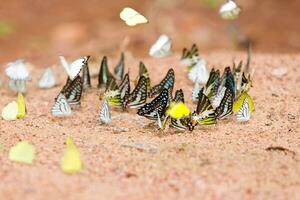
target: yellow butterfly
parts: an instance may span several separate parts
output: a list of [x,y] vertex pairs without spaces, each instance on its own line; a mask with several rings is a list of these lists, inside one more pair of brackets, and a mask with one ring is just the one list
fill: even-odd
[[185,117],[190,115],[190,111],[188,107],[186,106],[187,105],[181,102],[177,103],[172,102],[169,107],[167,111],[167,114],[173,118],[175,119],[179,119],[183,117]]
[[127,7],[120,12],[120,18],[129,26],[135,26],[139,24],[149,23],[148,22],[148,20],[142,15],[135,10],[131,8]]
[[16,101],[12,101],[12,102],[5,106],[2,111],[1,115],[3,119],[8,121],[11,120],[15,120],[17,119],[18,109],[18,105]]
[[250,114],[251,113],[254,111],[254,104],[252,99],[248,94],[247,92],[242,92],[241,94],[234,103],[233,106],[233,112],[236,113],[240,110],[243,105],[244,100],[247,99],[248,101]]
[[81,171],[83,167],[83,164],[81,160],[80,153],[75,144],[74,143],[73,139],[70,137],[68,137],[66,141],[66,148],[63,157],[61,161],[61,170],[67,173],[75,173]]
[[23,93],[18,93],[17,102],[18,106],[18,110],[17,117],[18,119],[22,119],[24,118],[26,114],[26,110],[25,99],[23,95],[21,94]]
[[29,144],[29,142],[27,141],[21,141],[11,148],[9,152],[9,160],[18,162],[28,164],[32,164],[33,161],[35,157],[35,149],[33,145]]

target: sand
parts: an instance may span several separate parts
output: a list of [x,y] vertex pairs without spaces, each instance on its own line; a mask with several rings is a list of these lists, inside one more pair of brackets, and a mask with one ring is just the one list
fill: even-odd
[[[61,66],[54,67],[60,83],[57,87],[47,90],[41,90],[36,87],[38,78],[42,71],[42,68],[32,68],[33,80],[29,83],[26,98],[28,113],[25,119],[16,121],[0,121],[0,199],[10,200],[57,199],[69,200],[74,199],[115,199],[229,199],[300,199],[300,135],[299,131],[300,95],[300,55],[266,54],[253,54],[252,69],[256,69],[253,79],[253,87],[250,92],[255,104],[255,111],[251,120],[244,124],[237,123],[234,118],[222,121],[213,127],[202,127],[192,132],[178,132],[170,129],[166,135],[158,136],[155,128],[147,125],[149,120],[137,117],[134,110],[127,113],[113,109],[113,121],[110,127],[99,125],[98,116],[100,105],[96,89],[92,89],[84,94],[81,107],[69,118],[59,119],[52,117],[49,111],[57,94],[64,83],[65,75]],[[157,83],[172,65],[176,74],[176,88],[183,88],[190,108],[194,109],[197,106],[191,103],[191,92],[193,85],[187,78],[184,68],[179,66],[179,54],[163,59],[143,59],[150,72],[153,83]],[[82,155],[84,170],[78,174],[68,175],[60,170],[59,163],[63,153],[65,139],[68,135],[72,136]],[[33,165],[22,165],[8,160],[8,149],[21,140],[27,140],[35,145],[37,153]],[[223,52],[204,53],[203,57],[208,61],[209,65],[220,69],[232,63],[234,57],[236,61],[247,58],[244,53],[230,52]],[[7,89],[7,81],[4,77],[4,68],[0,68],[0,77],[6,85],[0,88],[0,109],[17,97]],[[130,58],[125,62],[132,72],[131,79],[135,78],[138,60]],[[285,67],[289,72],[281,78],[273,76],[271,71],[279,67]],[[278,146],[286,148],[291,151],[266,151],[270,147]],[[111,63],[116,63],[117,59],[110,59]],[[97,80],[93,78],[93,86],[95,87]]]

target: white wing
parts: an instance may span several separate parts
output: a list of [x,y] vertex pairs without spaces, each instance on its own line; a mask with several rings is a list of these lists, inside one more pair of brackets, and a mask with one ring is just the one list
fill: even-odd
[[68,116],[72,114],[71,108],[67,101],[66,97],[62,94],[60,93],[56,100],[56,101],[51,110],[52,115],[56,117],[61,117]]
[[105,124],[109,124],[111,121],[111,116],[109,104],[107,100],[107,98],[105,98],[100,110],[100,119],[101,123]]
[[222,5],[219,11],[220,14],[223,19],[227,19],[231,20],[232,19],[236,19],[239,15],[241,10],[238,6],[233,0],[229,0],[229,1]]
[[191,70],[188,75],[189,79],[193,81],[193,82],[197,82],[195,81],[198,80],[200,84],[205,84],[207,81],[209,77],[209,73],[207,69],[205,60],[202,59],[201,58]]
[[251,117],[249,104],[248,99],[249,98],[245,98],[242,105],[240,109],[237,113],[237,120],[240,122],[245,122],[250,120],[250,115]]
[[51,87],[55,86],[56,82],[54,75],[54,74],[51,68],[50,67],[46,69],[42,75],[38,83],[38,87],[42,89],[53,88]]
[[7,64],[6,73],[6,74],[10,79],[17,80],[30,80],[31,78],[26,66],[23,60],[16,60],[15,62],[11,62]]
[[150,49],[149,54],[149,55],[153,57],[157,57],[158,58],[167,56],[171,54],[171,50],[172,44],[171,39],[166,35],[164,34],[163,33],[153,45]]
[[224,85],[223,87],[221,87],[218,91],[217,95],[215,95],[212,99],[211,103],[214,108],[217,108],[220,104],[225,94],[226,88]]
[[62,65],[66,71],[71,80],[72,80],[78,75],[84,64],[85,59],[83,58],[78,59],[73,62],[70,65],[67,61],[64,57],[65,56],[59,56],[60,61]]
[[120,18],[129,26],[134,26],[140,24],[147,23],[148,21],[145,17],[133,9],[128,7],[122,10],[120,14]]
[[200,89],[200,85],[197,79],[194,86],[194,87],[192,91],[192,98],[193,102],[198,102],[199,99],[198,98],[199,93]]

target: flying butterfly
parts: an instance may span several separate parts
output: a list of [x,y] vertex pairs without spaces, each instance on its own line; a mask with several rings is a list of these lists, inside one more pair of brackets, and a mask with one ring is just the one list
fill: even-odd
[[73,80],[72,80],[68,77],[67,81],[65,85],[61,91],[60,93],[62,93],[66,98],[68,102],[71,107],[73,106],[77,106],[81,104],[81,99],[83,88],[83,86],[81,78],[78,74],[77,77]]
[[83,89],[91,88],[90,72],[89,69],[88,61],[90,58],[90,56],[85,56],[84,59],[85,60],[84,63],[82,70],[82,75]]
[[121,94],[121,99],[123,100],[129,96],[130,92],[130,82],[129,73],[126,73],[122,81],[119,86],[120,96]]
[[147,82],[145,77],[143,76],[141,76],[137,84],[132,93],[129,94],[127,98],[126,97],[122,103],[123,105],[123,109],[130,108],[137,108],[142,106],[146,103],[147,97]]
[[166,110],[170,100],[168,89],[163,89],[163,91],[155,98],[151,101],[152,102],[147,103],[140,108],[138,110],[137,114],[141,116],[143,116],[151,120],[158,120],[158,115],[160,119],[163,119],[165,115]]
[[67,101],[66,96],[65,98],[64,94],[60,93],[56,99],[54,104],[52,108],[51,107],[51,112],[53,116],[57,117],[61,117],[70,116],[72,113],[71,108]]
[[141,14],[135,10],[129,7],[125,7],[120,13],[120,18],[129,26],[135,26],[141,24],[148,23],[148,20]]
[[108,98],[104,98],[104,101],[101,107],[100,112],[100,119],[101,123],[105,124],[109,124],[111,121],[111,114],[108,100],[106,99]]
[[174,70],[172,68],[170,69],[169,69],[166,75],[162,81],[158,84],[151,88],[149,92],[148,93],[148,97],[152,98],[162,92],[163,89],[168,89],[171,95],[173,89],[175,78]]
[[233,111],[232,112],[233,102],[233,96],[229,88],[226,87],[225,93],[223,98],[220,104],[216,109],[217,120],[218,119],[224,119],[231,115]]
[[114,78],[112,74],[110,72],[108,68],[107,59],[107,58],[105,55],[102,60],[99,72],[98,79],[98,88],[103,88],[101,89],[105,88],[107,83],[110,78]]
[[194,43],[189,51],[187,48],[184,48],[183,50],[181,60],[188,59],[194,59],[192,58],[197,57],[199,56],[198,52],[198,48],[196,44]]
[[137,78],[136,78],[134,82],[135,82],[135,86],[136,85],[140,77],[143,76],[146,78],[147,86],[147,92],[149,92],[151,87],[151,85],[150,76],[148,71],[144,63],[142,62],[140,62],[139,65],[139,74]]
[[122,80],[124,75],[125,61],[124,63],[125,56],[124,58],[124,54],[122,51],[121,56],[119,62],[114,69],[114,73],[116,77],[118,80]]
[[195,126],[198,124],[203,125],[211,125],[216,123],[216,116],[215,111],[213,107],[210,102],[209,98],[204,94],[204,89],[202,88],[199,93],[198,96],[198,102],[196,110],[192,115],[192,125]]

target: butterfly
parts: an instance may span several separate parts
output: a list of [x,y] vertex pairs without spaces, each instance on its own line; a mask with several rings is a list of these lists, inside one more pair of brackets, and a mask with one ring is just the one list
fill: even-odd
[[102,60],[99,73],[98,78],[98,88],[105,88],[107,83],[110,78],[114,78],[110,72],[108,68],[107,59],[107,58],[105,55]]
[[216,108],[219,106],[224,96],[226,91],[226,87],[224,86],[223,86],[218,89],[218,93],[215,95],[210,99],[213,107]]
[[168,89],[171,95],[173,89],[175,78],[174,70],[172,68],[170,69],[169,69],[166,75],[162,81],[158,84],[151,88],[149,92],[148,93],[148,97],[152,98],[153,97],[160,93],[164,89]]
[[20,92],[25,93],[26,89],[26,81],[31,80],[31,76],[23,60],[19,59],[14,62],[7,63],[6,74],[9,78],[9,88],[16,92]]
[[73,80],[72,80],[69,78],[68,78],[66,83],[61,92],[66,98],[70,106],[74,106],[82,104],[81,103],[81,99],[83,88],[82,80],[80,76],[79,75]]
[[204,84],[206,83],[209,77],[209,73],[208,73],[206,61],[202,59],[199,59],[195,64],[189,71],[188,76],[189,79],[194,82],[198,81],[199,83]]
[[202,88],[199,93],[198,96],[198,102],[197,106],[196,111],[193,112],[192,117],[192,122],[193,126],[198,125],[196,124],[205,125],[211,125],[216,123],[216,116],[215,111],[213,107],[210,102],[209,98],[203,93],[204,89]]
[[23,119],[25,117],[26,113],[26,108],[25,99],[22,93],[18,93],[17,99],[18,109],[17,118],[19,119]]
[[236,4],[234,0],[229,0],[224,4],[222,5],[219,11],[220,14],[223,19],[229,20],[233,20],[239,17],[241,10],[241,8]]
[[38,87],[42,89],[46,89],[54,87],[56,84],[56,82],[53,71],[52,70],[49,66],[44,72],[39,80],[38,85]]
[[65,98],[64,94],[60,93],[57,98],[56,97],[55,103],[51,109],[51,112],[53,116],[58,117],[70,116],[72,113],[71,108],[67,101],[66,96]]
[[142,15],[135,10],[131,8],[127,7],[120,12],[120,18],[129,26],[135,26],[139,24],[149,23],[148,22],[148,20]]
[[151,101],[152,102],[147,103],[140,108],[138,109],[137,114],[141,116],[143,116],[151,120],[157,120],[158,116],[161,119],[163,119],[165,115],[166,110],[170,100],[169,92],[168,89],[163,89],[161,93],[155,98]]
[[89,69],[88,61],[90,58],[90,56],[85,56],[84,59],[85,59],[84,64],[82,70],[82,75],[83,89],[90,88],[91,88],[90,72]]
[[248,98],[245,98],[243,102],[242,106],[238,112],[237,113],[237,120],[240,122],[245,122],[250,120],[251,113],[250,112],[250,108],[248,100]]
[[252,82],[250,78],[250,74],[249,73],[248,78],[246,77],[244,71],[242,75],[241,88],[241,92],[248,92],[250,89],[252,85]]
[[228,116],[232,114],[233,100],[233,96],[229,88],[226,87],[224,96],[220,104],[216,109],[216,114],[218,119],[224,119],[228,117]]
[[149,92],[151,87],[151,85],[150,76],[148,71],[146,67],[143,62],[140,62],[139,65],[139,74],[137,78],[136,78],[134,82],[135,82],[135,86],[136,85],[140,77],[143,76],[146,78],[147,86],[147,92]]
[[[177,129],[182,130],[186,130],[188,128],[189,130],[193,130],[193,128],[191,122],[190,116],[186,117],[185,117],[178,119],[171,118],[171,126]],[[180,102],[184,103],[184,94],[182,90],[183,89],[178,89],[180,90],[176,90],[175,95],[175,96],[172,101],[173,102],[179,103]]]
[[15,146],[11,147],[10,151],[9,152],[9,160],[21,163],[29,164],[33,164],[32,163],[35,157],[35,147],[27,141],[25,140],[22,141],[17,143]]
[[2,109],[1,116],[4,120],[8,121],[12,120],[16,120],[17,119],[18,109],[18,105],[16,101],[13,101],[8,104]]
[[84,65],[86,61],[86,58],[81,58],[74,61],[70,64],[71,63],[68,63],[64,56],[59,56],[60,61],[62,66],[63,66],[67,73],[70,79],[73,80],[79,73]]
[[143,76],[141,76],[136,86],[132,92],[126,97],[122,103],[123,103],[123,109],[130,108],[137,108],[142,106],[146,103],[147,97],[147,82],[145,77]]
[[158,39],[152,46],[150,49],[149,54],[150,56],[159,58],[167,56],[171,54],[172,42],[170,38],[167,35],[163,34],[158,38]]
[[114,73],[116,77],[118,80],[122,80],[124,75],[125,61],[124,63],[125,56],[124,58],[124,53],[121,53],[121,57],[119,62],[116,66],[114,70]]
[[120,95],[122,100],[123,100],[129,96],[130,92],[130,82],[129,75],[130,74],[126,73],[120,85],[119,86]]
[[66,140],[66,148],[65,148],[63,156],[61,160],[60,166],[63,172],[70,173],[76,173],[81,171],[83,167],[83,163],[81,159],[80,153],[78,149],[73,140],[73,138],[69,137]]
[[188,67],[188,71],[200,60],[198,52],[198,48],[195,43],[194,43],[191,48],[191,50],[187,50],[185,47],[182,52],[181,63],[187,66]]
[[101,107],[100,112],[100,119],[101,123],[105,124],[109,124],[111,121],[111,114],[109,104],[107,98],[104,98],[104,101]]
[[113,106],[121,106],[122,104],[121,94],[119,90],[119,88],[115,80],[116,79],[110,78],[107,83],[106,86],[105,92],[104,94],[100,96],[100,100],[101,100],[104,98],[102,97],[107,98],[109,104]]

